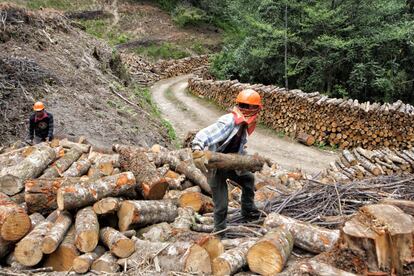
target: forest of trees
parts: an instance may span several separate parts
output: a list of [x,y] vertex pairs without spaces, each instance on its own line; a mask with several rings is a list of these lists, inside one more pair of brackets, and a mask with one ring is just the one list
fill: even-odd
[[215,24],[224,30],[225,36],[222,51],[215,56],[211,71],[220,79],[238,79],[245,82],[272,84],[302,89],[307,92],[319,91],[335,97],[348,97],[366,101],[390,102],[400,99],[414,104],[414,0],[252,0],[158,0],[159,4],[172,12],[181,25],[203,23]]

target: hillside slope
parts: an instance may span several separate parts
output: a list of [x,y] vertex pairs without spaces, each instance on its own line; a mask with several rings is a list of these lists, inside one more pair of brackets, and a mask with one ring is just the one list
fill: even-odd
[[[4,23],[0,23],[0,107],[2,111],[0,123],[0,146],[17,139],[25,139],[27,132],[27,122],[33,102],[39,100],[45,101],[47,109],[55,115],[55,134],[60,135],[80,136],[84,135],[92,142],[99,144],[117,142],[137,144],[150,144],[155,143],[168,144],[168,136],[146,90],[130,83],[130,79],[118,56],[107,44],[88,35],[69,22],[59,12],[47,10],[33,12],[8,4],[0,4],[0,14],[5,18]],[[114,93],[115,92],[139,104],[135,106],[129,104]]]

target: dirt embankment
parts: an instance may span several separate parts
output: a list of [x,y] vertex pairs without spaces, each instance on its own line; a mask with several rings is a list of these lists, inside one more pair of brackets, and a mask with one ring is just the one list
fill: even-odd
[[[34,101],[41,100],[45,102],[48,110],[55,115],[55,133],[76,136],[85,135],[92,142],[99,144],[116,142],[138,144],[151,144],[155,143],[168,144],[167,132],[154,114],[149,95],[142,89],[132,83],[117,54],[103,42],[93,38],[74,26],[57,12],[48,10],[33,12],[7,4],[0,4],[0,18],[4,19],[0,24],[0,107],[1,111],[0,130],[0,145],[9,143],[17,139],[25,139],[27,132],[27,123]],[[114,93],[114,91],[139,104],[134,106],[129,104]]]

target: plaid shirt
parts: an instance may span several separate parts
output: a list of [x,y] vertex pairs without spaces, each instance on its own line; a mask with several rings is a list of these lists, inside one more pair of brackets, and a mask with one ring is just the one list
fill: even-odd
[[[192,150],[203,150],[207,147],[209,151],[221,152],[224,150],[231,140],[237,133],[242,125],[236,125],[233,114],[229,113],[219,118],[217,122],[199,131],[192,142]],[[244,131],[241,140],[239,151],[240,154],[244,154],[244,146],[247,142],[247,131]]]

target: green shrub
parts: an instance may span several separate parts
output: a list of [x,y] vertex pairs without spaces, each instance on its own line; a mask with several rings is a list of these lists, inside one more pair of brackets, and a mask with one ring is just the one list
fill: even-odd
[[161,59],[180,59],[189,56],[189,53],[182,49],[178,46],[174,44],[170,43],[164,43],[160,45],[158,45],[154,44],[149,46],[134,48],[136,49],[134,51],[138,54],[147,56],[156,60]]
[[178,5],[174,10],[172,14],[173,20],[176,24],[182,27],[187,26],[191,26],[198,25],[207,21],[208,18],[206,13],[202,10],[198,8],[188,5]]

